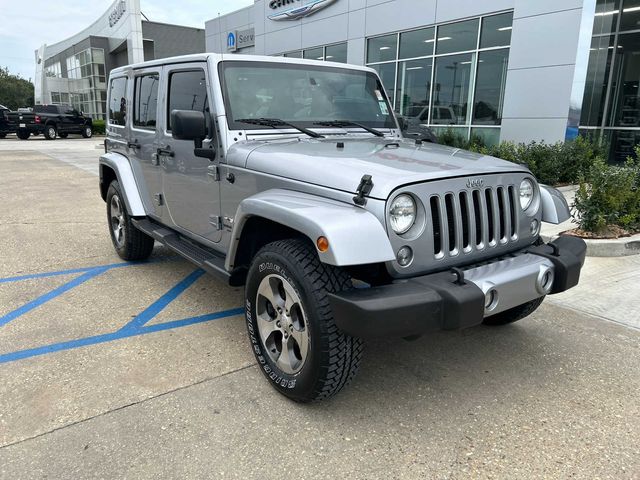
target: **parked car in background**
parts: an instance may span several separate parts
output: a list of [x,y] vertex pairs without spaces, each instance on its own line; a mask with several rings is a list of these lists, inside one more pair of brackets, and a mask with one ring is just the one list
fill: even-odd
[[33,112],[9,112],[9,121],[15,124],[17,137],[23,140],[28,139],[31,135],[44,134],[46,139],[52,140],[59,136],[61,138],[65,138],[71,133],[80,134],[87,139],[93,135],[92,119],[83,115],[83,114],[69,105],[37,105],[33,108]]
[[8,116],[10,109],[0,104],[0,139],[5,138],[7,134],[16,132],[14,127],[13,129]]

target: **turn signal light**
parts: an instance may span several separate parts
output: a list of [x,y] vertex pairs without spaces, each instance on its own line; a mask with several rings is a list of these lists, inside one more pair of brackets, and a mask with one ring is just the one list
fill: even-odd
[[320,252],[326,252],[329,248],[329,242],[327,238],[323,236],[319,236],[316,242],[317,246],[317,247]]

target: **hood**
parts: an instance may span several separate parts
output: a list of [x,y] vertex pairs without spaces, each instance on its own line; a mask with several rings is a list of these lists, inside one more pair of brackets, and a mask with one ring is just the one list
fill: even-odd
[[393,190],[402,185],[446,178],[521,171],[528,171],[523,166],[488,156],[430,143],[415,144],[414,140],[383,138],[341,138],[327,139],[293,138],[264,141],[252,141],[234,145],[227,158],[232,163],[245,159],[242,163],[248,169],[355,193],[362,176],[367,174],[372,176],[373,188],[368,196],[373,198],[387,199]]

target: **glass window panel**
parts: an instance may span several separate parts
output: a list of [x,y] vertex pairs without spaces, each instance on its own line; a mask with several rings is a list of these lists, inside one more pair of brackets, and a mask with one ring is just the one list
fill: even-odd
[[640,0],[624,0],[623,3],[622,14],[620,22],[620,30],[635,30],[640,29]]
[[619,164],[623,164],[628,157],[635,157],[634,147],[640,143],[640,131],[618,130],[605,131],[607,137],[604,137],[610,141],[609,160],[610,163]]
[[307,59],[318,60],[324,60],[324,58],[323,47],[317,47],[319,48],[306,49],[303,53],[303,58]]
[[367,46],[368,49],[367,54],[367,63],[395,60],[397,52],[397,37],[396,33],[391,35],[383,36],[369,39]]
[[500,46],[509,46],[511,38],[513,15],[512,11],[504,14],[485,17],[482,22],[482,29],[480,43],[480,48],[484,48]]
[[500,125],[504,98],[509,53],[508,49],[482,52],[479,54],[474,101],[473,124],[489,124]]
[[436,54],[451,53],[476,49],[479,21],[477,18],[471,20],[450,24],[443,25],[438,27]]
[[167,115],[167,120],[168,130],[171,130],[170,115],[173,110],[193,110],[205,113],[205,118],[208,110],[206,83],[205,74],[203,70],[179,72],[171,74],[169,84],[169,93]]
[[383,85],[391,103],[395,97],[395,86],[396,66],[396,62],[392,63],[388,63],[384,64],[372,65],[371,67],[375,69],[380,77]]
[[640,51],[640,32],[631,34],[619,35],[618,40],[618,47],[615,52],[614,73],[613,71],[610,101],[609,125],[614,126],[640,127]]
[[612,33],[616,27],[619,10],[619,0],[598,0],[597,2],[594,19],[593,34],[601,34]]
[[104,55],[104,49],[94,48],[92,50],[93,62],[95,63],[104,64],[105,60]]
[[469,107],[472,69],[475,54],[465,54],[440,57],[436,59],[435,68],[433,103],[431,114],[432,124],[468,124],[470,119],[470,111]]
[[347,43],[339,43],[341,44],[331,45],[326,47],[326,51],[325,60],[334,62],[347,63]]
[[480,142],[482,144],[488,147],[490,147],[498,144],[500,140],[500,128],[471,128],[471,139],[477,138]]
[[60,94],[57,92],[51,92],[51,102],[55,104],[60,103]]
[[138,127],[149,128],[155,128],[156,124],[158,88],[159,82],[159,74],[153,74],[135,78],[134,109],[133,124]]
[[292,58],[302,58],[302,51],[292,51],[294,52],[289,52],[284,54],[283,56],[285,57]]
[[[126,92],[127,78],[116,78],[110,81],[109,102],[109,123],[115,125],[126,125],[126,111],[127,107],[126,100]],[[74,101],[77,101],[77,96],[74,96]]]
[[613,53],[614,36],[605,36],[603,37],[594,37],[592,40],[586,78],[585,89],[582,107],[580,124],[586,126],[598,126],[602,124],[606,94]]
[[427,123],[428,117],[428,110],[430,98],[432,63],[432,59],[425,59],[400,62],[398,66],[398,89],[395,107],[396,111],[400,114],[416,120],[419,123]]
[[455,137],[456,143],[460,143],[464,142],[468,139],[469,131],[468,127],[462,127],[443,126],[439,127],[430,127],[431,131],[437,136],[445,134],[448,136]]
[[433,54],[435,39],[434,40],[435,30],[434,26],[428,28],[402,33],[400,36],[400,47],[399,58],[410,58],[428,56]]

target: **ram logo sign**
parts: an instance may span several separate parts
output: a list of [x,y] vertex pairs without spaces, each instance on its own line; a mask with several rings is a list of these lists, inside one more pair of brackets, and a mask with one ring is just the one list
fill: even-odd
[[[297,20],[315,13],[327,7],[338,0],[312,0],[301,5],[269,15],[268,18],[275,21],[290,20]],[[271,0],[269,3],[269,7],[274,10],[280,7],[291,4],[297,4],[301,3],[301,0]]]

